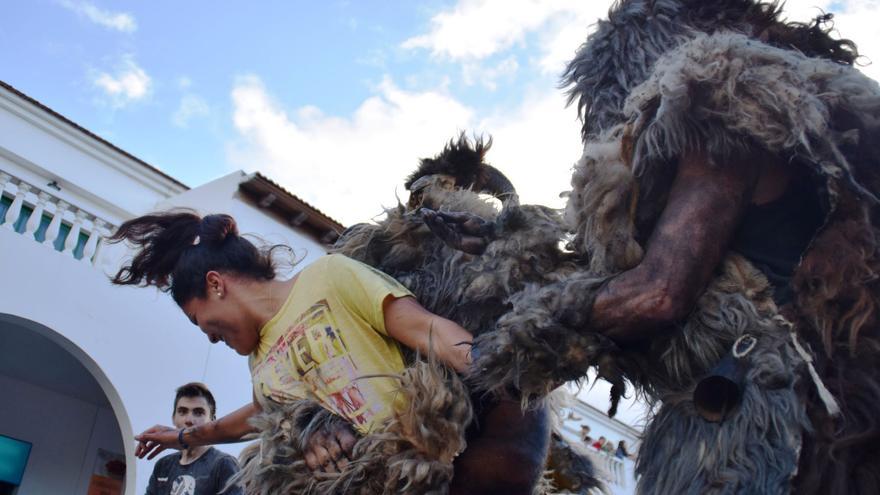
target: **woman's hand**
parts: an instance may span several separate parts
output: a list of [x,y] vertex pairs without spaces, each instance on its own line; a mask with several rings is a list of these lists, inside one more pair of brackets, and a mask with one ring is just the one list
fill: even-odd
[[314,472],[338,473],[345,469],[349,462],[353,447],[357,441],[356,434],[349,423],[338,421],[312,434],[307,443],[307,449],[304,456],[307,466]]
[[[190,447],[242,441],[244,436],[256,430],[247,421],[262,409],[254,398],[254,401],[223,417],[205,424],[185,429],[185,435],[184,442]],[[179,430],[174,428],[162,425],[155,425],[134,438],[139,442],[134,454],[139,458],[153,459],[156,455],[169,448],[178,449],[182,447],[178,439]]]
[[136,457],[141,458],[146,457],[149,461],[166,449],[171,448],[179,448],[178,435],[178,430],[171,427],[160,425],[155,425],[134,437],[138,442],[135,453]]

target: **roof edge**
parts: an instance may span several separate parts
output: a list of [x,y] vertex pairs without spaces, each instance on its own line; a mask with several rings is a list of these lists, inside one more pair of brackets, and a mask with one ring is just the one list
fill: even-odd
[[304,229],[311,234],[322,244],[332,244],[345,229],[344,225],[318,209],[259,172],[248,173],[239,184],[239,191],[250,197],[259,207],[269,209],[287,221],[290,225]]
[[189,190],[191,188],[182,182],[152,165],[117,146],[61,114],[2,80],[0,80],[0,87],[8,91],[21,99],[34,106],[87,137],[98,142],[113,151],[134,162],[175,185],[185,190]]

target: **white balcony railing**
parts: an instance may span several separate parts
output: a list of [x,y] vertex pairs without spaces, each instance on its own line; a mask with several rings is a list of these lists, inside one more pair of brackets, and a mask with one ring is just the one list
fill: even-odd
[[97,264],[102,246],[106,238],[115,228],[112,224],[81,208],[64,201],[45,188],[31,184],[0,169],[0,228],[7,229],[33,239],[36,243],[44,245],[74,259],[93,264]]
[[588,456],[592,462],[598,476],[603,479],[608,483],[623,488],[627,488],[627,471],[625,461],[613,455],[602,452],[597,452],[593,447],[587,447]]

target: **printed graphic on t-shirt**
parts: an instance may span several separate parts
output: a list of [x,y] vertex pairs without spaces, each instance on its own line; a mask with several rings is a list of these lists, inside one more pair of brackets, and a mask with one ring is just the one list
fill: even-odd
[[368,424],[382,409],[382,401],[378,394],[366,380],[355,380],[362,375],[346,345],[342,330],[337,325],[326,300],[321,300],[300,315],[272,346],[261,363],[256,365],[253,375],[262,386],[264,395],[278,402],[286,402],[294,399],[317,398],[330,410],[358,425]]
[[173,481],[170,495],[194,495],[196,488],[196,479],[189,475],[180,475]]

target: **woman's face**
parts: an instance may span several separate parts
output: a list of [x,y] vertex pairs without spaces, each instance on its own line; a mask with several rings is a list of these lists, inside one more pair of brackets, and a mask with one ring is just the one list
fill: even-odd
[[249,355],[256,349],[259,342],[259,332],[255,325],[242,316],[247,314],[236,300],[228,294],[218,293],[209,288],[204,298],[195,297],[180,306],[191,322],[200,328],[207,336],[212,343],[223,342],[241,355]]

